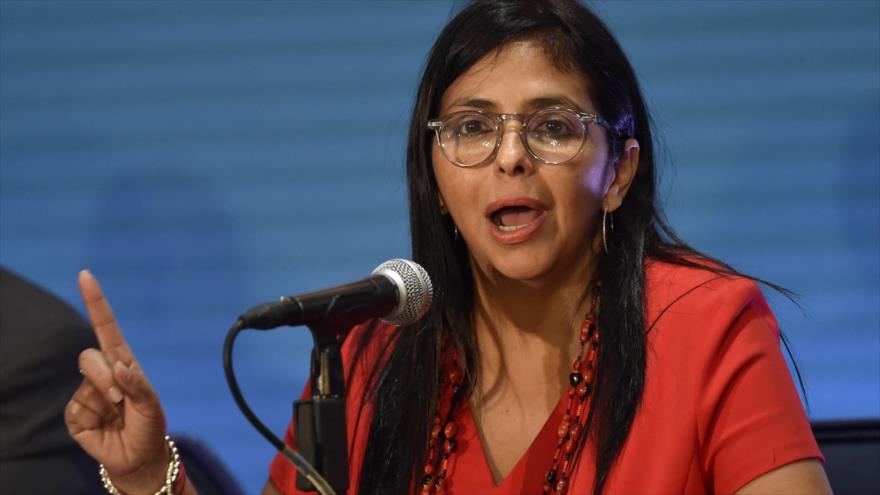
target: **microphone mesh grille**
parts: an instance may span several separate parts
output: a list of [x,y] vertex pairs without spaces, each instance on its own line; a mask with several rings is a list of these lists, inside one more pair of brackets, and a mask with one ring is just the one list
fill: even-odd
[[408,325],[416,322],[425,314],[430,307],[433,296],[433,287],[429,276],[425,269],[413,261],[402,259],[392,259],[382,263],[372,272],[376,274],[392,272],[398,276],[388,276],[397,283],[402,280],[403,287],[398,287],[401,302],[395,312],[382,319],[389,323],[400,326]]

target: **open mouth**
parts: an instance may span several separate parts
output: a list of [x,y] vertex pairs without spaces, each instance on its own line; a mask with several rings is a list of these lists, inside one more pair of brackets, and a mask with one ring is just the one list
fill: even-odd
[[500,231],[505,232],[514,232],[526,227],[537,219],[541,215],[541,211],[527,206],[518,205],[516,206],[505,206],[491,213],[490,218]]

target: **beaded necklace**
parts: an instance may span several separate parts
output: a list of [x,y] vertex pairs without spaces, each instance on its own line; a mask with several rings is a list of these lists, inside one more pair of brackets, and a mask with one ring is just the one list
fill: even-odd
[[[580,437],[586,433],[587,400],[592,391],[595,374],[594,365],[599,342],[599,332],[592,309],[581,324],[578,340],[580,348],[577,356],[572,363],[565,412],[557,430],[558,435],[556,448],[544,481],[543,494],[566,494],[569,479],[579,452],[584,443]],[[450,468],[457,445],[456,436],[460,429],[454,418],[455,407],[461,401],[463,374],[455,352],[443,352],[441,362],[440,394],[432,427],[419,491],[420,495],[450,495],[446,481],[452,473]],[[593,292],[591,309],[597,308],[599,286]]]

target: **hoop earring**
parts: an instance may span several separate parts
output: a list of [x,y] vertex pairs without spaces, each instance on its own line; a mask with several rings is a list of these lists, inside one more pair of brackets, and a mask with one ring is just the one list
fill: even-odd
[[[607,208],[603,208],[602,227],[602,238],[603,246],[605,254],[609,253],[607,241],[606,226],[606,217],[609,217]],[[613,212],[610,216],[609,227],[608,231],[613,232],[614,228],[613,216]]]

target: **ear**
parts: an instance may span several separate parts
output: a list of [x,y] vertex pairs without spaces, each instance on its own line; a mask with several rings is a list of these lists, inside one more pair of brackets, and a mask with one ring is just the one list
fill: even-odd
[[628,138],[625,143],[623,151],[617,161],[616,166],[612,167],[611,173],[614,174],[603,199],[602,207],[611,213],[620,207],[637,171],[640,157],[640,150],[638,141],[633,138]]

